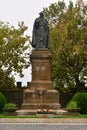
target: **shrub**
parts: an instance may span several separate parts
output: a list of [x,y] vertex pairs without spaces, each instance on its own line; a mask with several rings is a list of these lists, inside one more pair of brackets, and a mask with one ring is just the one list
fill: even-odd
[[73,96],[72,101],[76,101],[77,103],[77,107],[81,108],[80,109],[80,113],[83,114],[87,114],[87,93],[85,92],[79,92],[77,93]]
[[0,114],[3,110],[3,106],[4,107],[6,103],[6,99],[4,95],[0,92]]
[[70,101],[67,106],[66,108],[68,108],[72,109],[77,108],[77,102],[75,101]]
[[5,104],[4,108],[7,109],[11,109],[16,108],[16,104],[14,103],[9,103]]

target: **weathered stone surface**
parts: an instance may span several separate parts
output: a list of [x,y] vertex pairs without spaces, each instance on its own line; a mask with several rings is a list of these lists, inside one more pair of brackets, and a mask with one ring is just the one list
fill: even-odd
[[49,51],[43,51],[45,50],[41,51],[33,51],[31,55],[31,59],[32,69],[32,82],[39,82],[43,81],[44,83],[47,82],[51,82],[50,79],[50,63],[51,55]]

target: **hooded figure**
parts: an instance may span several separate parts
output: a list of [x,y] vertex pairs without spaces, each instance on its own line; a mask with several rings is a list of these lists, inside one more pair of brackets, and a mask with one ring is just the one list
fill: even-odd
[[50,44],[49,37],[49,29],[48,22],[44,17],[43,12],[39,13],[41,15],[35,20],[33,28],[32,45],[32,47],[36,49],[48,49]]

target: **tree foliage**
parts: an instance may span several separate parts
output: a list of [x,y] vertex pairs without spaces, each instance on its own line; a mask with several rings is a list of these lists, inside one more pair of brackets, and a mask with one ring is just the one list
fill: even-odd
[[[24,68],[28,68],[29,64],[30,66],[29,59],[29,53],[30,55],[29,48],[29,36],[25,35],[25,30],[26,32],[27,28],[22,21],[18,23],[18,27],[17,30],[14,26],[10,26],[9,23],[5,23],[1,21],[0,22],[0,73],[1,71],[0,76],[0,82],[5,82],[7,78],[5,77],[7,76],[9,80],[8,83],[11,80],[13,80],[12,78],[10,79],[10,74],[13,72],[19,73],[21,77],[22,76],[23,76],[22,72]],[[4,78],[2,77],[5,76]]]
[[71,1],[70,1],[68,6],[66,5],[64,1],[59,1],[56,3],[51,4],[48,8],[44,8],[44,13],[47,19],[49,20],[50,30],[51,47],[50,50],[52,54],[51,73],[51,77],[57,89],[64,92],[69,91],[76,91],[84,89],[86,85],[87,77],[87,4],[82,0],[77,0],[75,4]]
[[7,72],[1,69],[0,70],[0,89],[2,90],[11,89],[15,89],[16,88],[15,83],[15,79],[11,74],[11,76],[6,73]]

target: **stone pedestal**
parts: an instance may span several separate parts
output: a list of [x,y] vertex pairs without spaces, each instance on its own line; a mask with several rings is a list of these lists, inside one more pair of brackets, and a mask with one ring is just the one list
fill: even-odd
[[26,110],[24,111],[28,114],[35,114],[37,111],[37,109],[52,109],[55,113],[59,108],[60,110],[59,97],[58,91],[55,90],[52,83],[50,79],[50,67],[51,55],[49,51],[47,50],[40,50],[42,51],[38,50],[34,50],[32,53],[30,58],[32,66],[32,82],[31,80],[29,88],[24,91],[24,98],[22,106],[22,110]]

